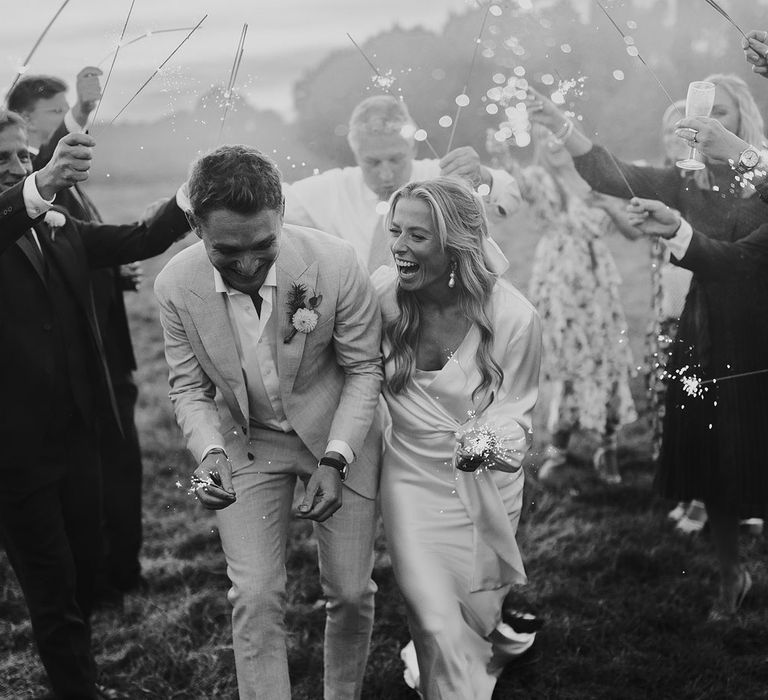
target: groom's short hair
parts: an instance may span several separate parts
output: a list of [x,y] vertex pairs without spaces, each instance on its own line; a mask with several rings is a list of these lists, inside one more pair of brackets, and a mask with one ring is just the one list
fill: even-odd
[[192,165],[188,182],[188,191],[193,215],[200,220],[214,210],[224,209],[243,214],[253,214],[265,209],[282,211],[283,199],[280,171],[272,160],[256,149],[245,145],[224,145],[197,159]]

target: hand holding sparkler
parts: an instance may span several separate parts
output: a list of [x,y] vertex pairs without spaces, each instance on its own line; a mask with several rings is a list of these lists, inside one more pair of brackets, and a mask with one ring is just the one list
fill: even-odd
[[762,30],[751,30],[746,33],[746,38],[742,39],[742,47],[744,51],[746,61],[751,64],[753,72],[760,74],[764,77],[768,77],[768,31]]
[[675,126],[675,134],[688,143],[691,148],[696,147],[701,154],[714,161],[729,163],[733,165],[737,163],[742,152],[751,145],[725,128],[717,119],[709,117],[686,117],[678,122]]
[[237,499],[232,482],[232,465],[226,454],[220,449],[214,449],[209,452],[192,475],[190,492],[195,494],[205,508],[212,510],[220,510],[230,505]]
[[35,181],[40,195],[47,200],[51,200],[57,192],[78,183],[87,180],[92,158],[92,148],[95,144],[94,139],[86,134],[78,133],[70,133],[61,139],[57,145],[49,162],[41,169],[35,173]]
[[553,132],[554,137],[558,139],[572,156],[578,156],[587,153],[592,147],[592,141],[575,128],[572,122],[554,102],[533,88],[529,87],[526,92],[526,96],[524,100],[530,121],[541,125]]
[[492,183],[492,177],[487,169],[481,163],[478,153],[470,146],[455,148],[440,160],[441,175],[459,177],[467,181],[475,188],[482,184],[490,187]]
[[629,223],[645,235],[667,239],[673,238],[681,224],[681,217],[679,213],[662,202],[655,200],[633,197],[627,207],[627,211]]
[[72,110],[73,115],[78,124],[83,127],[87,125],[88,118],[95,108],[97,103],[101,98],[102,92],[99,78],[103,73],[100,68],[93,66],[87,66],[78,73],[76,80],[77,101]]

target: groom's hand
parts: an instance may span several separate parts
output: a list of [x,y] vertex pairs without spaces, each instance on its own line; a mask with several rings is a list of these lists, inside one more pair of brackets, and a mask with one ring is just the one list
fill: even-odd
[[341,478],[338,471],[332,467],[319,465],[308,481],[305,488],[305,496],[298,508],[297,517],[322,522],[332,516],[342,505],[342,487]]
[[205,457],[193,474],[193,482],[197,484],[195,490],[197,497],[205,508],[216,510],[225,508],[235,501],[236,497],[232,482],[232,464],[224,452],[220,450],[212,450]]

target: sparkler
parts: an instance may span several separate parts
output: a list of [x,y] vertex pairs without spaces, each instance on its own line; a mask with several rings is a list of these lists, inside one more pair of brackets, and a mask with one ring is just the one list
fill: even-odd
[[244,50],[244,44],[248,29],[248,24],[244,23],[236,51],[225,94],[225,103],[218,138],[219,143],[223,133],[225,122],[231,102],[231,97],[234,87],[242,58]]
[[102,58],[97,65],[101,67],[106,60],[116,53],[119,48],[123,48],[131,45],[141,40],[146,39],[158,34],[169,33],[184,31],[189,31],[193,27],[181,27],[179,28],[169,28],[153,30],[150,30],[124,43],[121,42],[115,50],[111,51]]
[[120,110],[111,121],[109,124],[111,126],[148,84],[183,45],[202,24],[208,16],[207,13],[192,29],[187,35],[158,67],[153,73],[139,88],[125,105]]
[[469,69],[460,95],[456,99],[457,108],[453,119],[451,132],[449,138],[446,154],[451,151],[453,141],[461,111],[470,102],[467,93],[468,88],[477,58],[482,36],[493,1],[491,0],[488,4],[484,13],[480,29],[476,37],[474,49]]
[[[383,75],[376,65],[372,61],[349,33],[346,34],[366,62],[374,72],[376,76],[375,80],[377,85],[389,93],[389,89],[394,81],[393,77]],[[423,140],[436,159],[440,159],[439,155],[426,137]]]
[[718,3],[713,0],[704,0],[709,5],[732,25],[742,36],[749,44],[749,39],[739,26],[735,22],[728,14]]
[[682,119],[685,115],[680,112],[671,96],[659,78],[642,56],[630,37],[628,37],[614,20],[599,0],[594,0],[617,31],[621,36],[627,46],[627,51],[629,55],[637,57],[648,70],[661,89],[664,93],[670,103],[675,109]]
[[22,75],[27,69],[31,60],[42,41],[55,21],[69,2],[69,0],[64,0],[64,1],[57,11],[48,23],[36,41],[29,53],[24,60],[11,85],[6,94],[9,94],[13,89]]
[[96,122],[96,118],[105,93],[110,80],[111,75],[119,53],[119,50],[125,34],[135,2],[135,0],[131,0],[131,4],[127,15],[125,21],[118,44],[113,57],[105,82],[101,97],[96,107],[91,124],[92,123],[95,127]]

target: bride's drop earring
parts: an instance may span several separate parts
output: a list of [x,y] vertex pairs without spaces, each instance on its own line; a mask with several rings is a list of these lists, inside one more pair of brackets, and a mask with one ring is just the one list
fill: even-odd
[[452,289],[454,288],[456,284],[456,280],[455,263],[453,263],[451,267],[450,275],[449,276],[448,287]]

